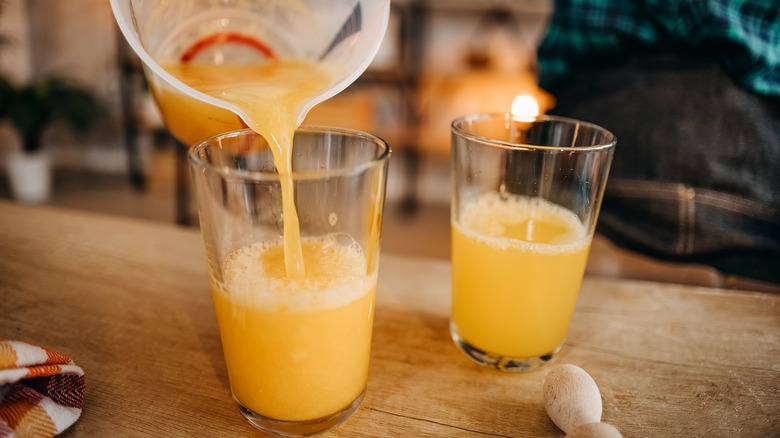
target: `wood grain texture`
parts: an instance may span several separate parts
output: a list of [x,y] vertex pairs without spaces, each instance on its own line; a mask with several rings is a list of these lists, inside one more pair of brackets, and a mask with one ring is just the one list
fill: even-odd
[[[231,399],[211,298],[201,237],[196,231],[175,226],[86,213],[0,202],[0,337],[42,344],[71,356],[87,375],[86,405],[81,418],[63,435],[68,437],[129,436],[264,436],[243,420]],[[603,420],[616,426],[625,437],[656,436],[780,436],[780,296],[753,292],[729,291],[669,284],[585,278],[567,343],[557,362],[576,364],[589,372],[601,389],[604,409]],[[506,374],[478,367],[458,352],[448,334],[450,265],[440,261],[382,255],[369,382],[363,405],[348,422],[323,437],[563,437],[544,412],[541,390],[546,370],[524,374]]]

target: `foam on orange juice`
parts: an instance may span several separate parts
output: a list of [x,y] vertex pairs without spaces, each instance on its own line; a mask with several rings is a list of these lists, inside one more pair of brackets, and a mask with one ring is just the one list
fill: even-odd
[[583,275],[591,238],[575,215],[570,211],[541,199],[489,193],[479,197],[463,208],[460,218],[452,223],[452,269],[453,273],[452,322],[459,337],[473,346],[490,354],[517,359],[543,356],[552,353],[564,340]]
[[231,387],[239,403],[261,415],[287,421],[302,421],[320,418],[342,409],[358,397],[363,390],[367,377],[372,327],[376,276],[366,276],[366,258],[359,246],[344,235],[331,235],[302,241],[302,253],[308,270],[305,278],[285,277],[283,247],[272,243],[257,243],[237,250],[225,260],[223,283],[213,279],[213,293]]

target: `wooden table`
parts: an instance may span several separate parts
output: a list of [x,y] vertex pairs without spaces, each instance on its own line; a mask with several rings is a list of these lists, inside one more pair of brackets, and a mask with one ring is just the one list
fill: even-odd
[[[85,371],[87,382],[86,404],[81,418],[64,435],[71,437],[124,436],[264,436],[244,421],[231,400],[211,298],[201,237],[195,229],[73,211],[0,203],[0,337],[41,344],[70,355]],[[660,283],[620,281],[588,277],[584,282],[566,345],[557,362],[577,364],[590,373],[601,389],[604,408],[603,420],[614,425],[626,436],[780,436],[780,295],[711,289]],[[442,261],[382,255],[368,392],[360,409],[348,422],[323,436],[344,437],[488,437],[563,436],[547,416],[540,399],[545,370],[522,374],[505,374],[474,365],[456,349],[448,334],[449,264]]]

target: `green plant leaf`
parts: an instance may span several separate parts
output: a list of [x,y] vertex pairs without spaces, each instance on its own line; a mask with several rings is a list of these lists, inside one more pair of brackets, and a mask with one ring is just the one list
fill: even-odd
[[56,75],[49,75],[16,88],[5,78],[0,77],[0,119],[6,119],[11,123],[20,135],[23,149],[28,152],[34,152],[42,147],[43,134],[54,123],[60,122],[78,134],[83,134],[96,126],[104,116],[103,107],[93,93],[64,77]]

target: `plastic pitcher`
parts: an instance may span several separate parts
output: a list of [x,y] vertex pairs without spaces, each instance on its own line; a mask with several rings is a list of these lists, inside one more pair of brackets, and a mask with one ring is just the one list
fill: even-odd
[[387,27],[391,0],[109,0],[120,29],[130,45],[143,62],[144,72],[159,102],[159,93],[172,93],[185,100],[187,111],[160,109],[169,128],[183,143],[191,144],[206,137],[242,127],[240,119],[247,120],[247,115],[237,106],[193,89],[169,74],[160,63],[236,64],[261,62],[272,59],[296,58],[326,64],[337,73],[326,91],[309,102],[298,115],[300,124],[312,107],[345,89],[365,71],[376,54]]

